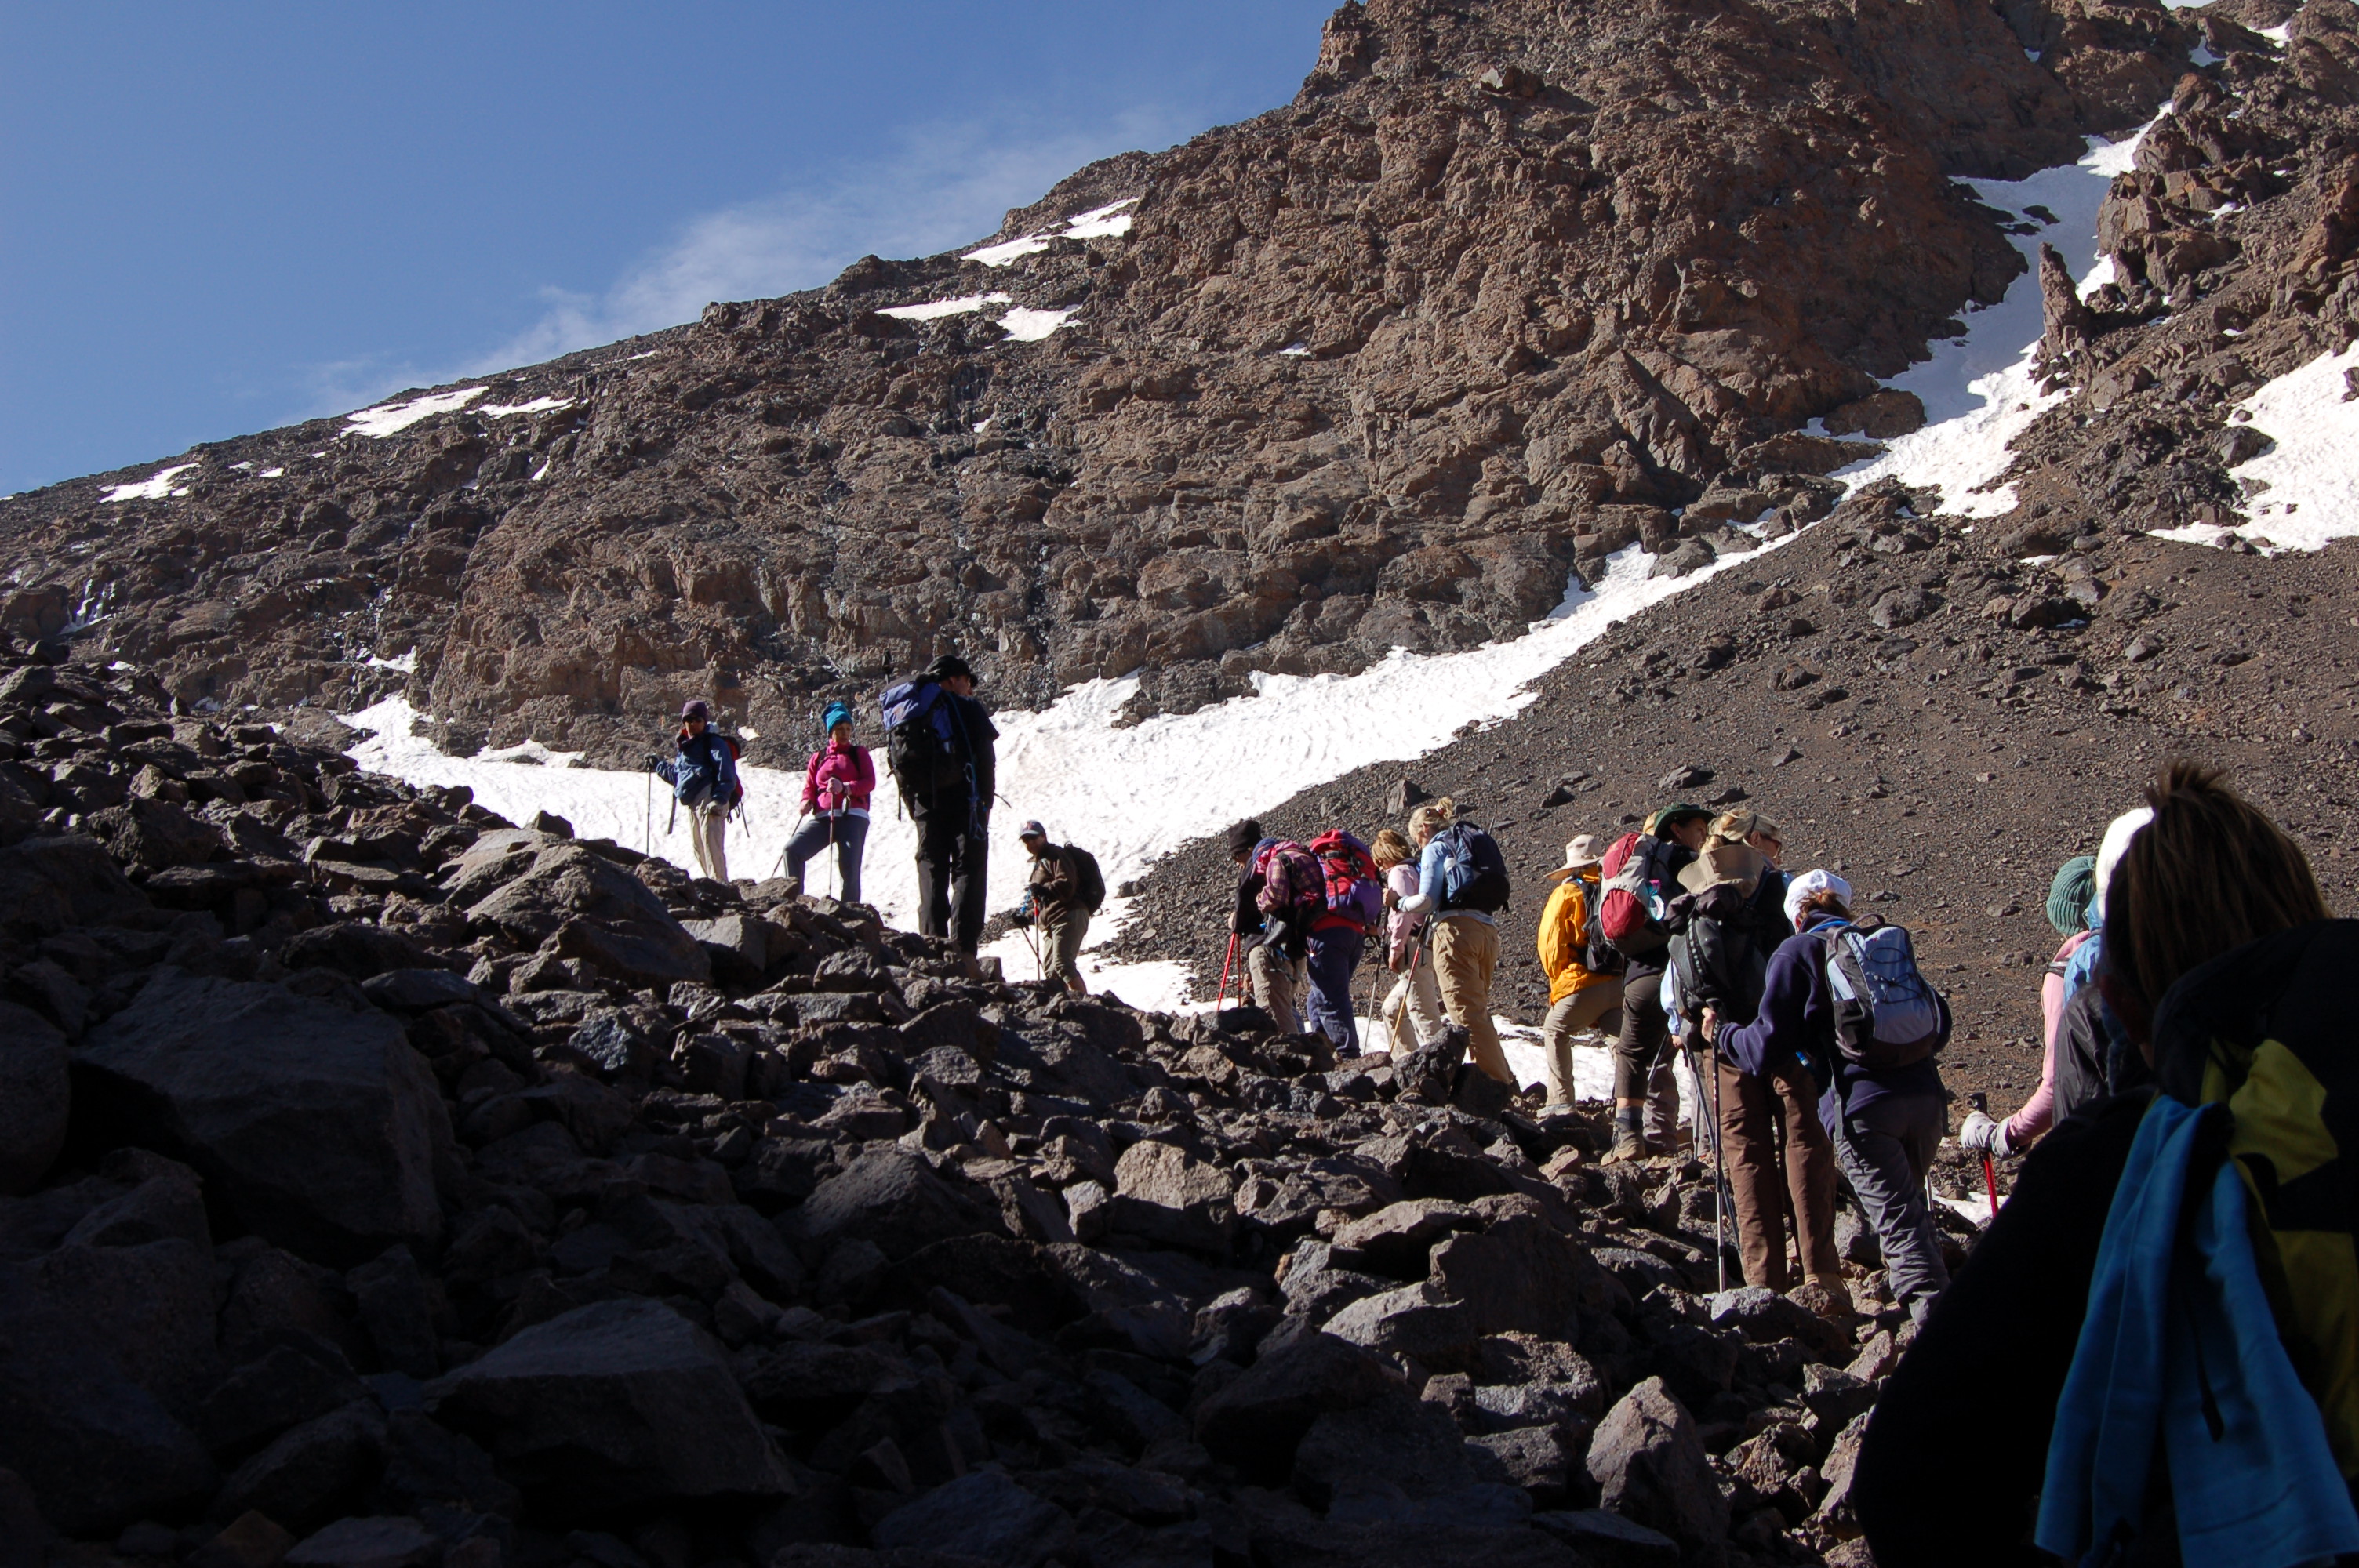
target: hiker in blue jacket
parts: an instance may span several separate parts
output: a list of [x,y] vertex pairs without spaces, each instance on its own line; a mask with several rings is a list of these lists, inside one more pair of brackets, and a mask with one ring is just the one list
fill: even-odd
[[730,740],[712,728],[711,708],[702,699],[693,699],[683,706],[668,774],[674,785],[677,801],[689,812],[690,845],[701,873],[714,881],[728,882],[725,844],[728,816],[744,795],[736,766],[736,749]]
[[[1946,1101],[1931,1055],[1907,1065],[1875,1072],[1848,1059],[1836,1048],[1836,1004],[1828,975],[1828,928],[1851,924],[1850,884],[1832,872],[1812,870],[1793,880],[1787,892],[1783,911],[1795,931],[1771,957],[1759,1011],[1750,1024],[1724,1027],[1716,1013],[1707,1010],[1701,1024],[1705,1037],[1740,1072],[1759,1075],[1774,1065],[1799,1055],[1825,1087],[1819,1113],[1834,1143],[1838,1167],[1857,1195],[1880,1240],[1893,1297],[1920,1323],[1950,1280],[1923,1184],[1943,1131]],[[1946,1042],[1950,1018],[1945,1004],[1940,1009],[1940,1040]]]

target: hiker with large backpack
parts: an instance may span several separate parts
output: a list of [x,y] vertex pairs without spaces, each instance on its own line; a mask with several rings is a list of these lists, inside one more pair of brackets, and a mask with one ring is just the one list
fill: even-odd
[[673,784],[676,802],[688,811],[691,850],[701,874],[719,883],[729,881],[725,849],[728,817],[745,795],[736,765],[739,753],[735,741],[712,727],[711,708],[702,699],[693,699],[682,706],[679,728],[673,739],[673,757],[657,761],[654,770]]
[[[1758,1017],[1772,955],[1790,930],[1781,909],[1785,877],[1767,857],[1778,840],[1775,827],[1745,814],[1719,819],[1697,860],[1680,874],[1684,892],[1670,905],[1671,960],[1693,1022],[1711,1010],[1720,1044],[1712,1052],[1711,1092],[1717,1157],[1724,1169],[1744,1281],[1783,1292],[1797,1281],[1788,1263],[1786,1238],[1789,1213],[1799,1245],[1801,1278],[1849,1299],[1834,1235],[1837,1161],[1820,1113],[1821,1082],[1811,1063],[1799,1051],[1762,1057],[1741,1054],[1739,1028]],[[1763,914],[1758,894],[1765,883],[1781,890],[1781,905]]]
[[1350,989],[1369,933],[1382,921],[1384,885],[1367,844],[1338,827],[1314,838],[1307,847],[1317,866],[1321,901],[1307,935],[1305,968],[1309,983],[1307,1026],[1328,1036],[1340,1059],[1359,1054],[1359,1038]]
[[1539,1115],[1545,1118],[1573,1115],[1576,1100],[1572,1064],[1572,1035],[1593,1027],[1614,1035],[1621,1032],[1624,960],[1604,941],[1598,925],[1602,897],[1598,871],[1607,841],[1600,835],[1582,834],[1567,843],[1565,863],[1547,875],[1556,884],[1540,915],[1537,937],[1538,957],[1549,982],[1549,1008],[1543,1024],[1547,1096]]
[[1226,842],[1233,860],[1240,869],[1232,916],[1232,935],[1245,941],[1246,968],[1256,1004],[1267,1013],[1281,1033],[1298,1034],[1305,1032],[1299,1003],[1308,989],[1307,957],[1313,906],[1324,909],[1321,879],[1307,850],[1291,841],[1266,837],[1258,820],[1245,818],[1228,828]]
[[1019,839],[1032,859],[1025,905],[1019,912],[1019,924],[1029,923],[1038,927],[1045,978],[1060,981],[1074,995],[1088,995],[1087,986],[1078,968],[1078,956],[1092,917],[1102,906],[1106,893],[1103,875],[1093,856],[1077,847],[1052,844],[1039,821],[1027,821],[1019,831]]
[[1402,911],[1400,903],[1419,892],[1418,855],[1400,831],[1387,827],[1377,833],[1371,846],[1371,857],[1385,876],[1386,951],[1386,968],[1400,978],[1378,1011],[1386,1022],[1391,1054],[1397,1061],[1440,1039],[1447,1022],[1430,953],[1427,951],[1428,918]]
[[801,808],[806,823],[790,838],[784,853],[786,873],[801,881],[809,861],[821,853],[832,854],[838,874],[838,896],[846,903],[861,903],[863,858],[876,774],[868,750],[853,742],[853,712],[846,703],[836,701],[829,703],[821,719],[822,747],[809,757]]
[[1494,1079],[1516,1087],[1492,1015],[1489,995],[1499,954],[1495,915],[1507,907],[1510,890],[1505,860],[1495,839],[1477,824],[1458,818],[1453,800],[1446,796],[1416,807],[1409,818],[1409,836],[1420,848],[1419,892],[1399,906],[1410,915],[1430,915],[1430,943],[1444,1008],[1451,1021],[1468,1033],[1475,1065]]
[[1614,1045],[1614,1108],[1610,1160],[1625,1161],[1676,1152],[1680,1099],[1671,1068],[1672,1044],[1660,996],[1670,934],[1664,920],[1670,900],[1679,894],[1678,874],[1693,860],[1707,838],[1712,814],[1699,806],[1680,803],[1656,812],[1640,831],[1615,841],[1602,860],[1601,929],[1625,963],[1622,1029]]
[[[2096,978],[2157,1086],[2109,1098],[2049,1131],[2021,1165],[2012,1195],[1882,1391],[1860,1451],[1851,1498],[1877,1562],[1979,1564],[2038,1561],[2283,1564],[2346,1560],[2359,1550],[2359,1522],[2346,1478],[2359,1471],[2359,1281],[2351,1241],[2359,1218],[2349,1162],[2359,1142],[2359,1053],[2352,1044],[2350,989],[2359,969],[2359,923],[2332,919],[2302,849],[2210,769],[2176,762],[2147,791],[2153,818],[2129,835],[2104,892],[2107,960]],[[1972,1498],[1971,1508],[1927,1507],[1927,1498]]]
[[989,815],[995,797],[995,728],[975,695],[972,666],[955,654],[942,654],[918,676],[886,689],[881,696],[888,762],[902,802],[917,827],[919,934],[951,937],[970,955],[976,949],[985,917]]
[[1801,1055],[1822,1087],[1818,1114],[1832,1141],[1837,1163],[1877,1234],[1894,1300],[1920,1323],[1949,1281],[1924,1183],[1944,1130],[1947,1100],[1934,1057],[1951,1033],[1950,1009],[1917,967],[1910,935],[1901,926],[1853,916],[1849,882],[1826,871],[1811,871],[1791,881],[1783,909],[1793,932],[1771,957],[1758,1013],[1750,1024],[1724,1024],[1713,1010],[1703,1014],[1703,1035],[1743,1070],[1760,1072]]

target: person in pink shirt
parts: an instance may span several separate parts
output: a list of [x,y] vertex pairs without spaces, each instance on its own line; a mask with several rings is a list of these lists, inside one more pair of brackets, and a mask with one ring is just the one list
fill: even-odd
[[791,838],[786,849],[787,871],[800,881],[811,859],[832,847],[839,878],[837,896],[846,903],[860,903],[862,861],[876,775],[869,751],[853,741],[853,714],[848,706],[840,701],[830,704],[821,720],[827,741],[808,761],[801,810],[809,819]]
[[1978,1111],[1969,1114],[1958,1135],[1962,1146],[2000,1157],[2020,1152],[2049,1130],[2054,1121],[2060,1022],[2070,995],[2065,976],[2068,961],[2093,935],[2087,925],[2094,887],[2095,860],[2085,854],[2064,862],[2054,879],[2046,906],[2049,918],[2064,940],[2043,977],[2041,990],[2044,1048],[2042,1079],[2038,1088],[2019,1109],[2001,1122]]

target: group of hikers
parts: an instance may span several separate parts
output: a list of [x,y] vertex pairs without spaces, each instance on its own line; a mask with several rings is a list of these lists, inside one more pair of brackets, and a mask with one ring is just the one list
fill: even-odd
[[[1955,1138],[1987,1162],[2032,1150],[1973,1251],[1973,1265],[1951,1281],[1927,1184],[1951,1104],[1937,1064],[1952,1022],[1904,926],[1875,918],[1834,871],[1786,871],[1784,830],[1761,811],[1670,804],[1625,834],[1574,836],[1539,916],[1536,954],[1548,978],[1542,1119],[1573,1114],[1575,1036],[1607,1036],[1613,1059],[1611,1162],[1709,1154],[1744,1282],[1782,1292],[1817,1285],[1851,1303],[1834,1233],[1838,1184],[1848,1184],[1877,1237],[1890,1295],[1915,1336],[1870,1420],[1853,1487],[1857,1514],[1883,1562],[2068,1561],[2301,1563],[2359,1552],[2349,1477],[2359,1475],[2359,1185],[2340,1150],[2359,1136],[2359,1056],[2345,1019],[2348,976],[2359,970],[2359,925],[2332,919],[2304,851],[2210,768],[2176,762],[2052,881],[2045,910],[2061,942],[2041,981],[2044,1057],[2038,1088],[2004,1120],[1973,1107]],[[1353,978],[1370,952],[1395,979],[1378,1015],[1396,1059],[1439,1044],[1514,1087],[1491,1003],[1510,876],[1493,836],[1441,797],[1364,841],[1338,827],[1300,843],[1241,820],[1224,837],[1236,873],[1222,1000],[1242,957],[1242,988],[1279,1031],[1323,1034],[1341,1059],[1362,1049]],[[974,950],[982,933],[996,733],[963,661],[949,654],[883,694],[887,763],[919,833],[919,929]],[[784,868],[797,877],[826,853],[843,897],[855,901],[876,771],[844,704],[825,711]],[[1094,859],[1027,820],[1017,834],[1032,862],[1018,925],[1033,926],[1044,976],[1083,992],[1077,955],[1105,890]],[[662,770],[690,813],[699,866],[723,879],[725,816],[741,795],[735,749],[692,702]],[[1683,1132],[1676,1065],[1684,1061],[1696,1110]]]

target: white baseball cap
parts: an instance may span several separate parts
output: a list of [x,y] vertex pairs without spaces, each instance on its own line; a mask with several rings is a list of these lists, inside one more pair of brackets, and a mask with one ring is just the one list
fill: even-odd
[[1846,903],[1851,900],[1853,889],[1844,878],[1824,870],[1813,869],[1793,879],[1788,888],[1783,902],[1784,913],[1789,925],[1795,923],[1799,906],[1804,900],[1819,892],[1831,892]]

